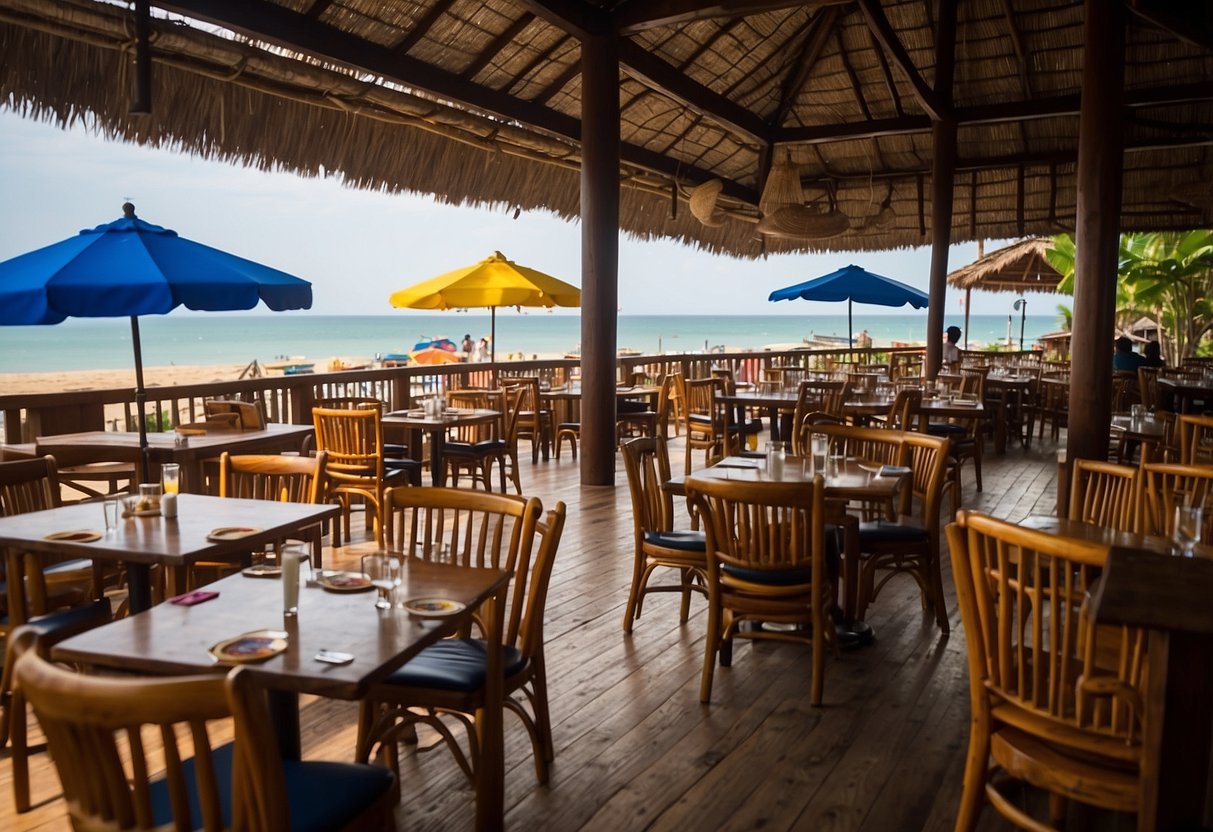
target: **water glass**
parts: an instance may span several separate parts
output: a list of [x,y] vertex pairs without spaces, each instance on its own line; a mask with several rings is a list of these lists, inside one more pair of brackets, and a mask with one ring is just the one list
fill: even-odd
[[1174,511],[1174,515],[1172,531],[1172,540],[1178,553],[1185,557],[1193,557],[1195,546],[1202,542],[1203,532],[1203,511],[1202,507],[1186,506],[1177,506]]
[[783,480],[786,457],[785,443],[777,441],[773,441],[768,444],[767,451],[767,473],[772,480],[778,481]]
[[813,473],[818,474],[825,475],[826,471],[826,464],[829,447],[829,442],[828,437],[821,435],[813,435],[811,442],[811,447],[813,467]]
[[105,529],[107,533],[112,533],[117,529],[120,515],[121,515],[119,496],[111,496],[105,498],[102,504],[103,506]]
[[298,615],[299,595],[299,588],[300,556],[298,552],[289,548],[283,550],[280,555],[281,576],[283,595],[283,611],[285,616],[294,617]]
[[845,455],[836,449],[832,449],[830,453],[828,461],[827,474],[828,478],[836,479],[841,476],[845,468]]
[[164,463],[161,467],[161,482],[164,494],[175,494],[179,493],[180,467],[177,463]]
[[401,565],[399,558],[390,553],[381,551],[366,555],[362,559],[362,569],[379,593],[374,607],[380,610],[388,610],[392,608],[392,595],[396,587],[400,582]]

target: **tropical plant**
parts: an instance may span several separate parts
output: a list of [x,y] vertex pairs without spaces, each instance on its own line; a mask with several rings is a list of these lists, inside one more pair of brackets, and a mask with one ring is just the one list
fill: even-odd
[[[1213,288],[1213,230],[1198,230],[1187,232],[1158,232],[1125,234],[1121,236],[1118,259],[1117,308],[1117,326],[1124,330],[1144,314],[1153,317],[1161,327],[1160,345],[1169,362],[1175,363],[1196,354],[1197,348],[1204,336],[1213,330],[1213,303],[1210,298]],[[1045,255],[1064,277],[1058,289],[1063,292],[1073,292],[1075,248],[1073,239],[1067,234],[1054,239],[1054,248]]]
[[1061,330],[1067,332],[1072,331],[1073,321],[1073,313],[1070,307],[1064,304],[1059,304],[1055,307],[1058,314],[1058,324]]

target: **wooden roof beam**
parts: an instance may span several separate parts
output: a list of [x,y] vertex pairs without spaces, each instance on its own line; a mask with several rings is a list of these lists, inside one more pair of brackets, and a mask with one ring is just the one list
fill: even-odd
[[836,7],[821,9],[813,18],[811,30],[805,41],[800,54],[793,63],[795,71],[786,75],[780,93],[779,104],[771,124],[776,129],[780,128],[811,75],[831,34],[834,30],[839,13]]
[[535,20],[535,15],[528,12],[523,14],[501,33],[475,58],[471,64],[462,71],[462,76],[469,79],[474,77],[492,61],[506,45],[510,43]]
[[628,40],[621,40],[619,44],[619,60],[625,72],[645,84],[656,88],[685,106],[708,117],[730,131],[759,146],[768,144],[770,140],[769,127],[761,118],[722,95],[692,80],[684,73],[652,54],[644,48]]
[[1207,3],[1193,3],[1188,0],[1128,0],[1127,7],[1136,16],[1172,35],[1181,41],[1207,51],[1213,51],[1213,11]]
[[438,20],[449,8],[454,0],[442,0],[430,7],[412,29],[395,45],[394,50],[397,54],[403,55],[408,53],[412,47],[426,35]]
[[699,20],[714,18],[735,18],[795,7],[818,7],[846,5],[853,0],[714,0],[714,2],[702,0],[630,0],[615,12],[615,21],[621,35],[629,35],[659,27],[679,25]]
[[887,91],[893,103],[897,116],[905,115],[900,95],[898,90],[886,55],[874,33],[869,28],[869,39],[871,47],[876,56],[881,69]]
[[[305,15],[273,4],[251,0],[157,0],[157,6],[195,19],[209,22],[285,48],[308,53],[453,101],[475,112],[515,121],[569,141],[575,146],[580,145],[580,121],[575,118],[473,83],[465,79],[394,51],[362,40],[309,20]],[[676,174],[684,181],[699,183],[717,177],[712,172],[684,164],[641,147],[621,144],[621,158],[626,163],[672,177]],[[731,180],[725,180],[724,193],[749,204],[757,205],[758,195],[755,190]]]
[[316,0],[305,12],[308,17],[314,20],[319,19],[328,8],[332,5],[335,0]]
[[515,4],[560,29],[582,40],[588,37],[606,35],[615,31],[610,16],[579,0],[514,0]]
[[915,98],[932,119],[936,121],[948,120],[951,116],[949,108],[944,105],[936,91],[927,85],[912,62],[884,13],[879,0],[858,0],[859,7],[869,28],[909,81],[914,91]]

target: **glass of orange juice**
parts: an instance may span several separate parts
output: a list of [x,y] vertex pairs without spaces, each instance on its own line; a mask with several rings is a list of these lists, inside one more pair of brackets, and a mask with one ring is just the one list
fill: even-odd
[[163,490],[163,494],[175,494],[179,493],[180,472],[180,466],[175,463],[166,463],[161,466],[161,475]]

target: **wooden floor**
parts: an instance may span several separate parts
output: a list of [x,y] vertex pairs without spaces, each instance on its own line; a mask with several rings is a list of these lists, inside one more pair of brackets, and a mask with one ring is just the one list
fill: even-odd
[[[676,595],[650,596],[632,635],[626,638],[620,627],[632,564],[632,513],[621,463],[616,488],[580,487],[577,464],[566,453],[559,462],[523,463],[524,490],[549,505],[564,499],[570,512],[552,583],[545,622],[556,755],[549,787],[537,787],[526,733],[512,716],[506,715],[506,826],[515,829],[574,830],[801,829],[828,830],[951,830],[954,821],[969,730],[964,641],[945,556],[944,567],[953,635],[944,638],[921,609],[916,585],[907,577],[891,583],[868,614],[877,642],[826,662],[824,707],[808,705],[809,652],[801,646],[739,643],[731,668],[717,670],[711,705],[698,703],[705,623],[702,600],[694,599],[689,623],[678,625]],[[964,468],[964,505],[1014,520],[1054,510],[1056,445],[1046,444],[996,457],[987,451],[983,494],[975,493],[971,467]],[[400,829],[462,830],[473,827],[473,795],[446,751],[402,756]],[[47,754],[33,759],[35,810],[19,816],[13,813],[10,760],[0,758],[0,829],[66,829],[65,810]],[[315,699],[302,712],[305,757],[347,759],[352,754],[354,705]],[[1007,830],[987,808],[981,830]],[[682,468],[682,443],[671,445],[675,470]]]

